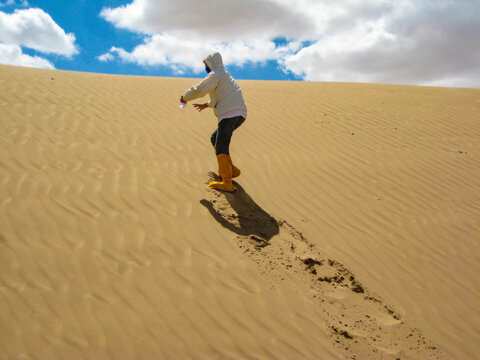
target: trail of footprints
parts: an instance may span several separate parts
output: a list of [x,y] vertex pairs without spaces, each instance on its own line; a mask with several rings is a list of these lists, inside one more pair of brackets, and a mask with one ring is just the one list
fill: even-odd
[[[410,327],[404,322],[400,315],[379,297],[371,292],[342,264],[321,254],[311,242],[285,220],[276,219],[280,232],[269,240],[261,236],[262,232],[258,227],[262,225],[253,213],[251,225],[257,229],[249,228],[249,223],[242,222],[243,233],[250,231],[253,235],[236,235],[235,240],[242,253],[255,263],[260,273],[275,292],[279,281],[288,281],[320,308],[325,317],[325,331],[329,332],[335,347],[348,359],[444,359],[444,354],[424,336],[419,329]],[[213,204],[217,211],[231,222],[236,220],[228,203],[219,193],[212,193]]]

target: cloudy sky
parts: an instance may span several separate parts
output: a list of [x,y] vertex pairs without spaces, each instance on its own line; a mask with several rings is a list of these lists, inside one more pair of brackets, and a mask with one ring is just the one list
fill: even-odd
[[213,51],[220,51],[230,72],[238,79],[261,79],[364,82],[465,87],[480,87],[480,0],[187,0],[108,0],[102,1],[72,0],[66,1],[0,0],[0,63],[43,68],[121,74],[198,77],[205,75],[201,59]]

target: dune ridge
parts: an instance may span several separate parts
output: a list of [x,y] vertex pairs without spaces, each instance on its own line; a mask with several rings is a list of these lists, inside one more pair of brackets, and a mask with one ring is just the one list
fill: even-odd
[[197,80],[88,74],[0,66],[0,299],[0,358],[259,358],[353,358],[362,359],[431,358],[474,359],[480,348],[478,313],[479,283],[480,193],[479,189],[480,95],[479,89],[454,89],[362,84],[240,81],[249,109],[248,119],[236,133],[231,147],[232,158],[242,172],[235,195],[210,191],[205,185],[217,167],[208,138],[216,123],[211,112],[195,113],[190,103],[184,111],[178,109],[178,96]]

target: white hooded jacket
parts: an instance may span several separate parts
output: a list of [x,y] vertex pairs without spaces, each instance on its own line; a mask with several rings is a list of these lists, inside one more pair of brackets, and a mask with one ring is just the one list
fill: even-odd
[[221,56],[217,51],[203,60],[207,64],[211,71],[203,81],[187,90],[183,96],[184,100],[188,101],[202,97],[209,93],[210,99],[208,106],[213,108],[215,114],[221,121],[222,115],[233,110],[244,111],[246,114],[247,108],[242,93],[241,89],[237,83],[229,73],[224,68]]

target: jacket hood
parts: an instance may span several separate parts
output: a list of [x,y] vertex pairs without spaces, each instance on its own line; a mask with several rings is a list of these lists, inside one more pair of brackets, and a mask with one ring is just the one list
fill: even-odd
[[223,61],[220,53],[216,52],[214,52],[206,57],[203,61],[206,63],[211,70],[214,70],[218,68],[223,68]]

